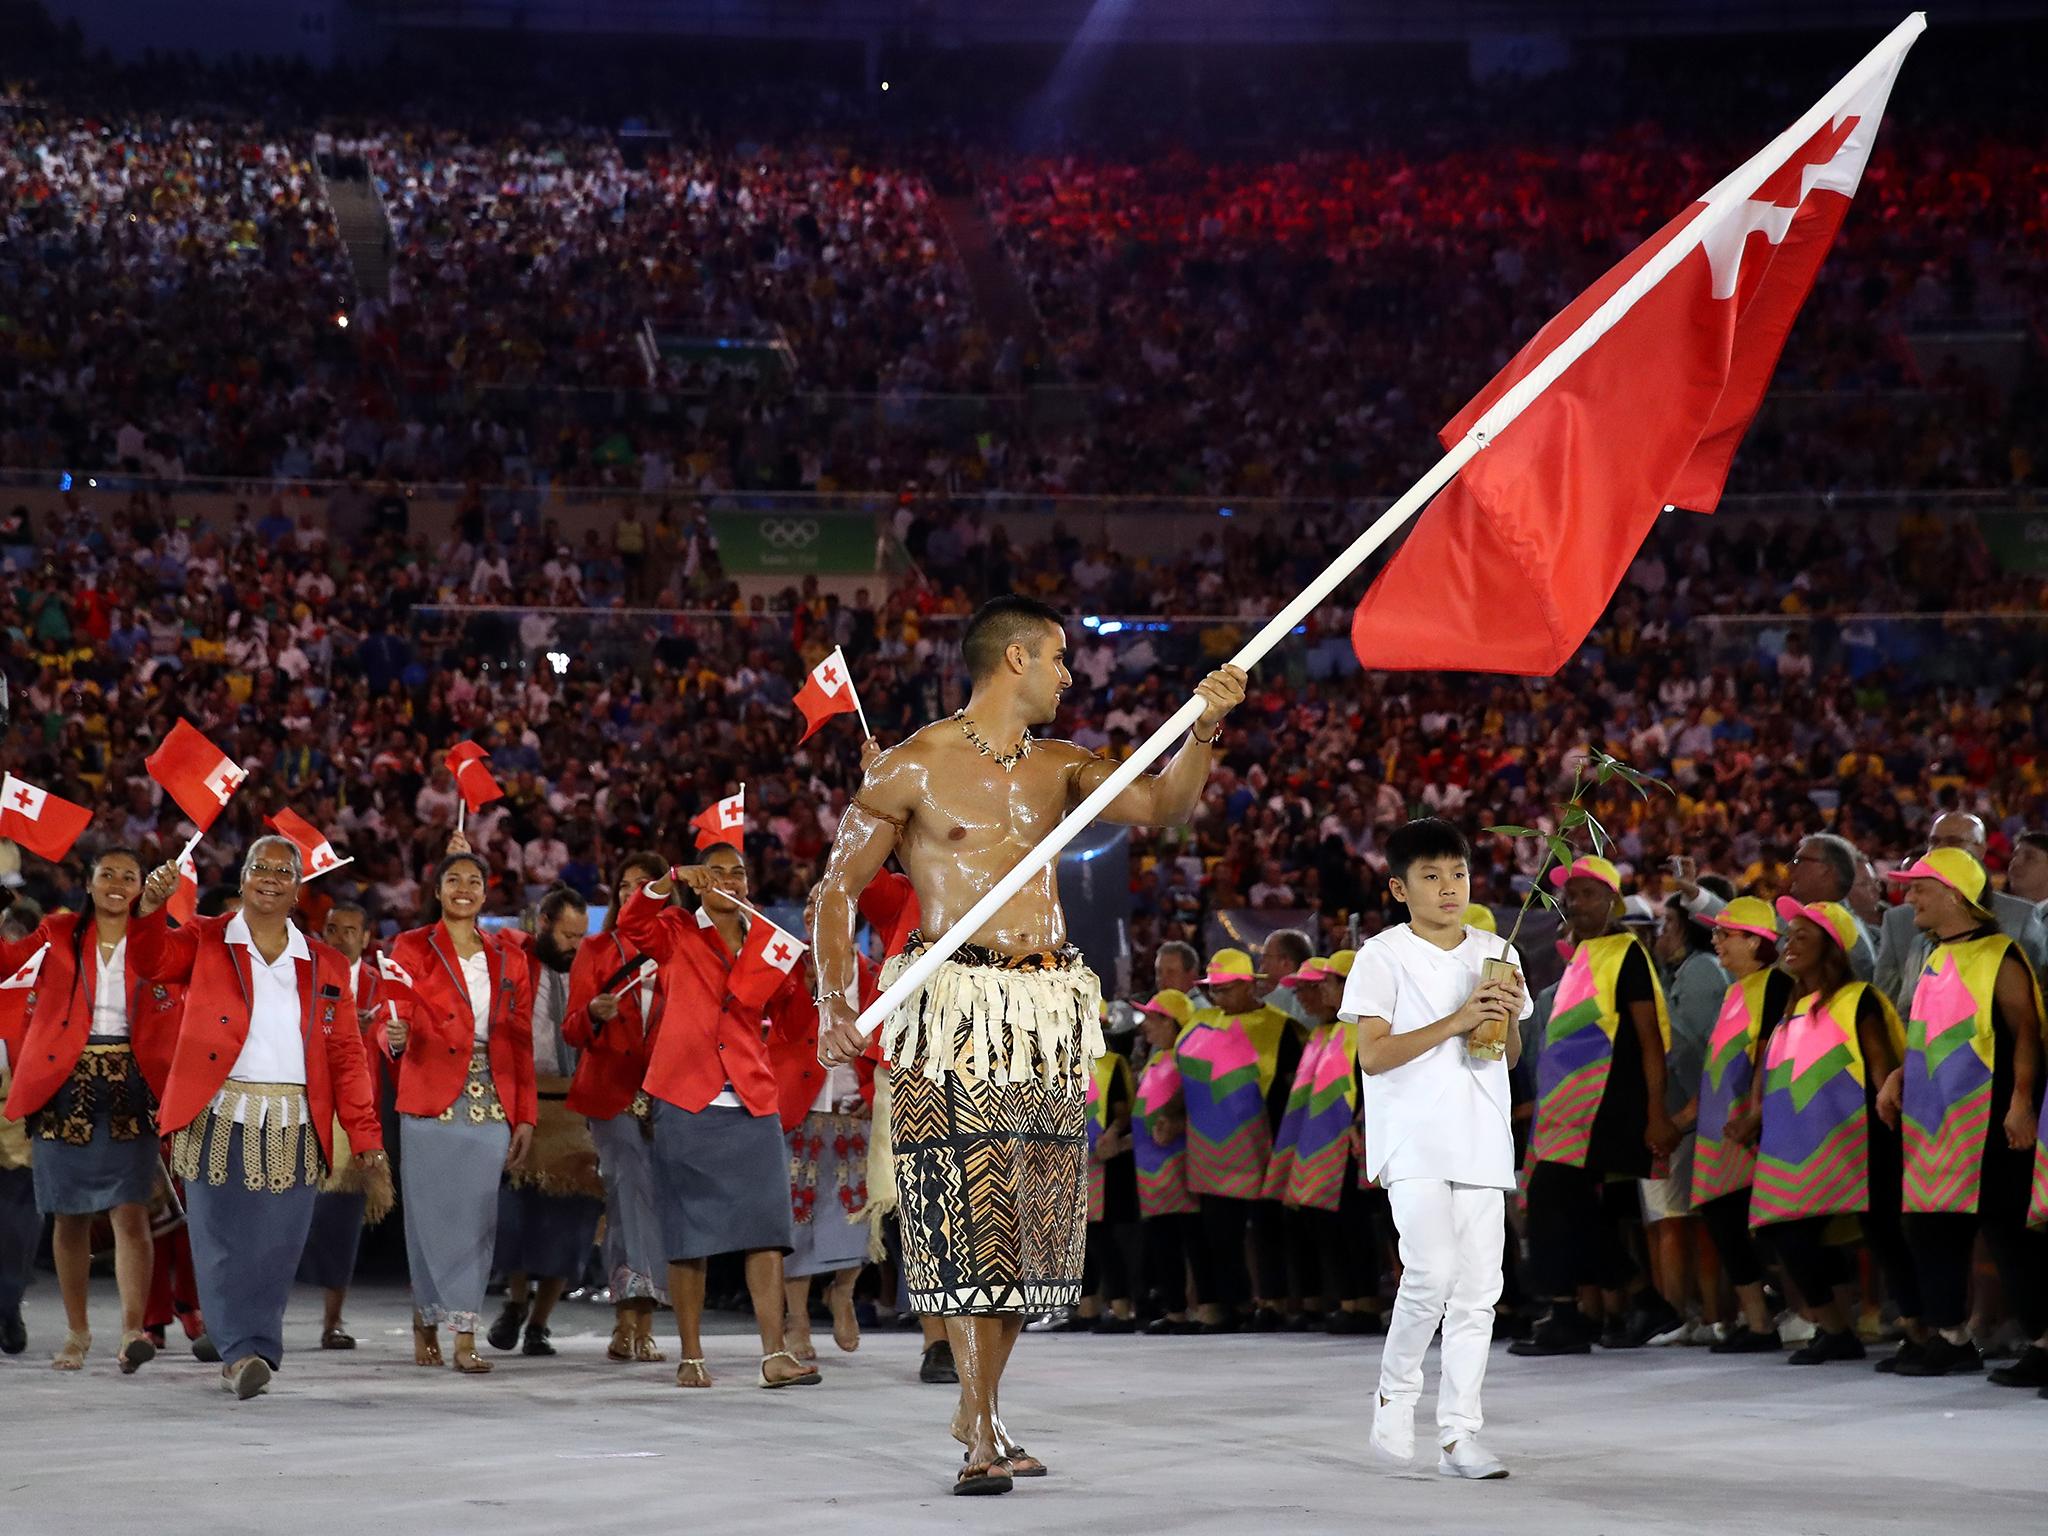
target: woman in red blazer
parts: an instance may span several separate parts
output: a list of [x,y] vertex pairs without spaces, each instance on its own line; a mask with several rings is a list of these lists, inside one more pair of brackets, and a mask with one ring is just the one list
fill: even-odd
[[27,937],[0,943],[0,977],[9,976],[41,953],[35,1005],[18,1050],[10,1050],[14,1078],[4,1112],[9,1119],[36,1120],[33,1180],[38,1210],[54,1217],[53,1252],[69,1332],[53,1363],[58,1370],[81,1370],[91,1342],[87,1305],[92,1217],[103,1210],[111,1214],[122,1315],[119,1367],[130,1373],[156,1353],[144,1330],[153,1253],[148,1210],[162,1173],[155,1117],[179,1024],[179,998],[174,987],[150,984],[137,970],[127,931],[144,883],[140,859],[132,850],[116,848],[100,852],[90,867],[85,910],[50,915]]
[[669,1301],[666,1264],[661,1249],[648,1123],[648,1101],[641,1092],[651,1039],[665,1005],[658,974],[640,979],[649,958],[618,931],[619,912],[646,884],[666,874],[666,863],[654,852],[628,854],[617,873],[605,931],[586,938],[571,969],[563,1036],[580,1053],[567,1105],[587,1117],[598,1153],[606,1200],[605,1256],[615,1307],[615,1329],[606,1355],[617,1362],[661,1362],[665,1357],[652,1338],[655,1305]]
[[[621,908],[620,934],[661,963],[664,1012],[650,1052],[647,1077],[660,1224],[683,1356],[676,1378],[678,1387],[710,1387],[700,1336],[707,1260],[713,1255],[740,1251],[763,1347],[760,1387],[817,1384],[819,1373],[786,1351],[783,1257],[793,1244],[786,1151],[780,1123],[778,1087],[764,1039],[763,1008],[741,1008],[728,991],[729,973],[745,942],[746,867],[738,850],[718,843],[703,852],[699,864],[647,885]],[[703,903],[695,914],[677,910],[670,899],[676,884],[687,884]],[[783,988],[801,984],[801,972],[791,971]],[[765,1012],[774,1019],[778,1000],[772,998]]]
[[476,1353],[474,1338],[495,1248],[500,1174],[524,1166],[537,1117],[532,1036],[533,979],[525,950],[477,927],[490,872],[458,832],[436,871],[433,887],[441,912],[438,922],[400,934],[391,957],[410,979],[413,996],[395,1000],[403,1037],[397,1104],[400,1118],[401,1177],[410,1275],[415,1305],[415,1361],[424,1367],[442,1364],[437,1331],[444,1322],[455,1332],[454,1367],[465,1374],[487,1374],[493,1367]]

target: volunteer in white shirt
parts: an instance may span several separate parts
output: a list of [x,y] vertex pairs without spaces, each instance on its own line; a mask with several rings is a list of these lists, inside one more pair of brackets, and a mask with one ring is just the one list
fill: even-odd
[[[1402,1463],[1414,1456],[1413,1418],[1427,1345],[1442,1325],[1442,1375],[1438,1404],[1440,1473],[1467,1478],[1505,1478],[1507,1469],[1480,1444],[1480,1394],[1503,1275],[1504,1195],[1515,1180],[1508,1072],[1521,1053],[1518,1021],[1532,1010],[1516,956],[1504,940],[1462,922],[1470,897],[1469,844],[1456,827],[1435,817],[1403,825],[1386,843],[1391,892],[1409,907],[1411,922],[1385,930],[1360,947],[1345,987],[1339,1015],[1359,1025],[1359,1062],[1363,1074],[1366,1175],[1387,1189],[1399,1236],[1403,1275],[1388,1330],[1371,1435],[1373,1449]],[[1514,980],[1482,981],[1483,962],[1503,957],[1517,964]],[[1469,1049],[1473,1034],[1505,1042],[1505,1059],[1485,1059]]]

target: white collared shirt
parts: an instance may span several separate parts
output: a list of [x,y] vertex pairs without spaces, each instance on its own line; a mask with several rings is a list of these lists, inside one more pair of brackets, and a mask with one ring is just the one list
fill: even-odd
[[[728,1080],[717,1096],[712,1099],[707,1107],[722,1107],[747,1108]],[[713,929],[715,925],[705,910],[700,905],[695,914],[698,927],[702,929]]]
[[491,990],[487,950],[480,948],[477,953],[460,961],[461,971],[473,1014],[473,1040],[480,1044],[488,1039],[490,1023]]
[[[128,1018],[125,956],[126,934],[114,946],[111,955],[100,955],[90,1029],[91,1038],[128,1039],[131,1032]],[[91,922],[91,918],[80,918],[81,922]],[[91,939],[97,945],[96,931]]]
[[[229,1075],[231,1081],[305,1084],[306,1072],[302,1001],[299,989],[298,962],[312,960],[309,944],[296,926],[287,922],[287,944],[275,962],[267,961],[255,944],[243,913],[233,915],[224,932],[225,942],[246,948],[250,969],[250,1025],[246,1042]],[[242,1119],[242,1109],[238,1103],[235,1118]]]

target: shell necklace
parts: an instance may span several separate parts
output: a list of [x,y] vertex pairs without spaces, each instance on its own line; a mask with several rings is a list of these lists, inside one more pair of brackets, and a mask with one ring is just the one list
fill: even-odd
[[954,718],[960,725],[966,737],[982,755],[991,759],[1000,767],[1007,771],[1012,770],[1028,754],[1032,739],[1028,730],[1024,732],[1015,748],[1007,753],[998,752],[990,742],[978,732],[963,710],[956,711]]

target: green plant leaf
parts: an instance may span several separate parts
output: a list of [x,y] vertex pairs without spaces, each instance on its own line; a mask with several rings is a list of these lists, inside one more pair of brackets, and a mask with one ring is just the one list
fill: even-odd
[[1535,828],[1519,826],[1497,824],[1485,830],[1497,835],[1512,838],[1528,837],[1540,835]]
[[1573,803],[1564,808],[1562,827],[1564,831],[1570,832],[1586,825],[1591,818],[1591,814],[1583,806]]
[[1544,836],[1551,855],[1560,866],[1568,866],[1574,861],[1575,853],[1569,841],[1561,836],[1552,834]]

